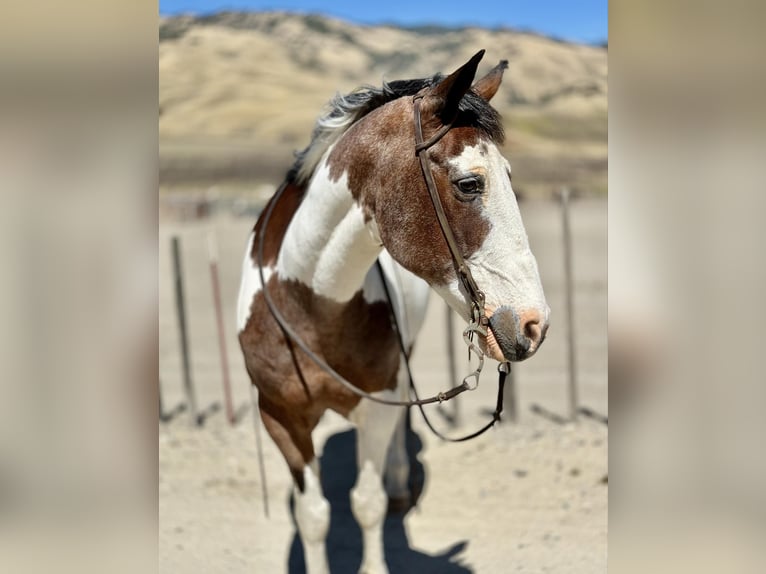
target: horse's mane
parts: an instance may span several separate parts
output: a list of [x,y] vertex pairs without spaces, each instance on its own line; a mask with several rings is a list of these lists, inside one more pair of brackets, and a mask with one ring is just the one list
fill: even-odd
[[[372,111],[391,101],[401,97],[414,95],[424,88],[432,86],[442,80],[445,76],[438,75],[428,78],[383,82],[382,87],[363,86],[345,95],[338,93],[328,104],[324,113],[316,122],[309,145],[301,151],[296,153],[296,160],[286,176],[287,182],[303,185],[309,180],[320,160],[329,147],[337,141],[352,125]],[[499,113],[482,97],[469,90],[460,102],[458,116],[453,125],[471,126],[480,130],[497,143],[503,143],[504,133]]]

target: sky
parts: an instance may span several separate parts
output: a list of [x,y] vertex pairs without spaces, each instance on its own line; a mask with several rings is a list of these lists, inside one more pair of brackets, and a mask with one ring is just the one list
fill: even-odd
[[168,15],[182,13],[204,14],[225,10],[238,10],[257,11],[272,10],[322,13],[360,24],[392,23],[406,25],[438,24],[448,26],[476,25],[490,28],[505,27],[529,30],[571,41],[590,43],[599,43],[608,40],[608,0],[444,0],[438,1],[412,0],[159,0],[160,15]]

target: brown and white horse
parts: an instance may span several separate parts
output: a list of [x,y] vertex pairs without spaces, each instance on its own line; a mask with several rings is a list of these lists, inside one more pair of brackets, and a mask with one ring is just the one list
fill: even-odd
[[[263,276],[274,304],[311,350],[357,388],[381,397],[407,399],[407,379],[381,278],[374,264],[379,257],[406,347],[411,348],[424,317],[429,286],[468,321],[471,302],[456,273],[415,153],[413,96],[420,95],[422,127],[426,138],[450,124],[445,135],[426,151],[439,195],[458,246],[485,298],[491,329],[480,343],[494,359],[520,361],[534,354],[545,336],[549,315],[535,259],[530,249],[512,188],[510,165],[498,149],[504,135],[499,115],[488,103],[499,87],[506,65],[504,61],[472,85],[483,50],[450,76],[386,83],[381,89],[367,88],[334,99],[327,114],[318,120],[310,146],[301,153],[271,205],[271,215],[266,230],[261,216],[250,238],[244,262],[238,309],[239,338],[249,376],[257,387],[263,423],[286,460],[295,482],[295,516],[310,573],[328,572],[324,543],[330,520],[329,505],[322,492],[311,432],[328,408],[350,419],[357,427],[358,477],[351,494],[351,510],[363,530],[363,573],[387,572],[381,532],[388,501],[382,480],[388,449],[404,408],[378,404],[350,392],[286,338],[267,307],[256,260],[259,234],[263,237]],[[401,441],[388,456],[404,460]],[[402,474],[391,481],[402,488]]]

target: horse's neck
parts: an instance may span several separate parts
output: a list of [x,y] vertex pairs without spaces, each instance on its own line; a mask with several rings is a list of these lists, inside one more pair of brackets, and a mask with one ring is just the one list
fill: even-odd
[[339,302],[348,302],[362,286],[366,273],[381,250],[380,240],[376,238],[370,222],[366,222],[362,210],[354,200],[348,188],[345,174],[335,181],[330,178],[329,169],[323,161],[311,181],[305,197],[292,219],[281,246],[277,267],[280,278],[296,280],[311,288],[314,293]]

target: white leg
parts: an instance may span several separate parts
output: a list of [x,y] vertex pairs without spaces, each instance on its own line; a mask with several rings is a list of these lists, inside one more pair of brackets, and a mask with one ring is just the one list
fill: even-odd
[[[387,574],[388,570],[385,561],[383,547],[383,524],[387,510],[388,498],[382,480],[388,447],[398,421],[401,417],[402,409],[363,400],[354,412],[351,418],[357,425],[357,458],[359,471],[356,484],[351,492],[351,505],[353,514],[362,529],[363,537],[363,557],[360,573],[367,574]],[[382,393],[381,396],[394,397],[399,393]]]
[[387,507],[387,496],[383,486],[380,471],[376,469],[373,463],[368,459],[363,464],[360,470],[357,482],[351,493],[351,502],[353,514],[362,529],[363,537],[363,558],[359,573],[366,574],[387,574],[388,570],[385,562],[383,546],[383,533],[382,529]]
[[326,556],[325,543],[330,521],[330,508],[328,502],[323,495],[319,478],[318,464],[316,460],[304,468],[304,490],[302,494],[296,486],[295,491],[295,516],[304,551],[307,574],[328,574],[329,570]]

